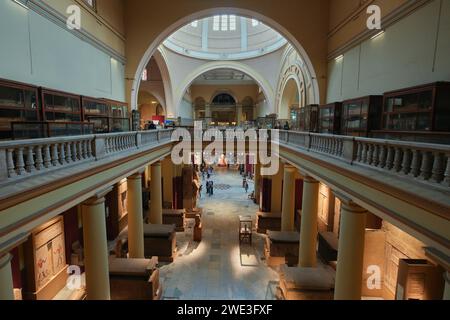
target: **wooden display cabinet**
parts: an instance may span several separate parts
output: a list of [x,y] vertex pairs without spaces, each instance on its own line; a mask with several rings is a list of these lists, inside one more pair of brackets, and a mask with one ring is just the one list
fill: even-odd
[[94,134],[94,125],[90,123],[80,122],[38,122],[34,121],[32,122],[15,122],[11,123],[12,137],[14,140],[21,139],[29,139],[42,138],[66,136],[72,136]]
[[26,281],[23,295],[25,299],[38,300],[50,300],[65,286],[68,277],[65,250],[65,245],[64,224],[62,215],[44,224],[33,231],[24,246],[24,252]]
[[383,107],[383,113],[381,123],[381,130],[374,133],[374,137],[381,138],[385,138],[434,143],[450,143],[450,82],[437,82],[428,84],[385,93]]
[[342,107],[342,115],[341,134],[349,136],[364,137],[368,137],[370,132],[374,130],[378,130],[380,127],[380,120],[383,96],[368,96],[344,101]]
[[319,132],[326,134],[340,134],[341,121],[342,103],[337,102],[329,104],[320,106],[319,111]]
[[87,97],[83,96],[82,101],[84,120],[94,124],[94,131],[96,134],[103,133],[107,133],[111,132],[110,123],[110,118],[111,114],[110,107],[104,100]]
[[298,116],[299,126],[298,124],[299,130],[299,131],[317,133],[319,130],[318,126],[319,112],[319,106],[317,105],[309,105],[301,108],[300,108]]
[[43,118],[45,121],[60,122],[81,122],[82,120],[81,101],[80,96],[64,92],[41,88],[41,97]]
[[400,259],[398,273],[396,292],[396,300],[441,300],[443,296],[444,285],[444,281],[443,277],[444,269],[440,267],[433,265],[429,261],[421,259]]
[[127,103],[117,101],[109,100],[103,100],[108,103],[111,109],[111,122],[110,126],[111,128],[111,132],[126,132],[131,130],[131,118]]
[[40,106],[38,100],[38,89],[37,87],[24,84],[17,82],[9,81],[0,79],[0,140],[7,140],[13,138],[11,124],[12,122],[23,121],[40,121]]

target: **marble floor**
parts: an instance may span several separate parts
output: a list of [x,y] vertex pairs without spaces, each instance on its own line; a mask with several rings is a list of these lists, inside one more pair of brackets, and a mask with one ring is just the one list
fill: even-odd
[[[163,265],[160,270],[160,274],[164,289],[163,294],[163,299],[170,300],[174,299],[197,300],[270,300],[275,298],[275,291],[279,278],[277,272],[266,265],[263,254],[264,237],[254,232],[252,244],[239,244],[239,215],[252,216],[254,221],[258,207],[250,200],[242,187],[242,178],[237,171],[219,170],[212,176],[216,188],[213,197],[205,196],[206,187],[204,185],[200,206],[204,211],[202,219],[203,227],[203,238],[200,243],[192,242],[194,221],[188,220],[188,227],[184,233],[177,233],[177,239],[178,255],[174,263]],[[250,181],[249,193],[253,191],[254,187]]]

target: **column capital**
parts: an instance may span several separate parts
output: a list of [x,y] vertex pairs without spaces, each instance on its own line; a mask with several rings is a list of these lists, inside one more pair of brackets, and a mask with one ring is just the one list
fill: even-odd
[[319,181],[318,181],[312,177],[307,175],[305,175],[303,180],[304,180],[305,183],[319,183]]
[[144,173],[140,171],[136,173],[135,173],[128,177],[127,176],[127,180],[138,180],[142,179],[142,173]]
[[161,160],[159,160],[151,164],[152,168],[153,167],[161,166]]
[[110,192],[113,190],[113,186],[112,186],[105,189],[102,189],[96,192],[93,196],[82,203],[82,205],[89,206],[91,206],[99,204],[105,202],[105,196]]
[[341,204],[344,210],[348,212],[355,213],[366,213],[368,210],[362,207],[356,203],[349,197],[345,195],[338,191],[333,191],[333,192],[337,198],[341,201]]
[[0,269],[1,269],[9,263],[10,263],[13,257],[10,253],[7,253],[1,256],[0,257]]
[[287,172],[291,173],[295,173],[296,169],[297,168],[292,165],[288,163],[285,163],[284,166],[284,171]]

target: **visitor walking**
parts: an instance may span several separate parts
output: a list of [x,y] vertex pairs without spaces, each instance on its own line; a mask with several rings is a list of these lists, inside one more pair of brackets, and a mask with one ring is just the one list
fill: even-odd
[[247,181],[245,179],[244,186],[245,192],[248,193],[249,185]]

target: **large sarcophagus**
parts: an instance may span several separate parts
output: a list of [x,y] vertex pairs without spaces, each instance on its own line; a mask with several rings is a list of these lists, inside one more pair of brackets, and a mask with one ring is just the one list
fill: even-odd
[[157,258],[147,259],[126,259],[111,257],[109,261],[110,284],[112,300],[160,300],[162,293],[162,287],[159,281],[159,271],[157,267],[158,262]]
[[159,261],[169,262],[173,262],[175,257],[176,249],[176,236],[175,225],[167,225],[145,224],[144,227],[144,254],[146,258],[158,257]]
[[287,232],[271,231],[267,231],[267,235],[265,245],[265,255],[268,266],[276,266],[281,265],[287,263],[290,267],[298,264],[299,249],[300,235],[298,232]]
[[278,300],[333,300],[334,296],[334,276],[332,270],[321,268],[292,268],[284,266],[281,268],[280,281],[276,296]]
[[184,232],[185,230],[185,217],[186,211],[183,209],[178,210],[176,209],[163,209],[163,224],[170,225],[175,225],[176,227],[176,231],[179,232]]

